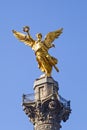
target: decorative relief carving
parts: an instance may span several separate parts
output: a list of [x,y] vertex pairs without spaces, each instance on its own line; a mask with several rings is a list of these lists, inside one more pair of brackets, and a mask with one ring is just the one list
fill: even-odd
[[37,103],[34,108],[31,103],[29,106],[29,103],[27,107],[27,105],[22,105],[24,106],[24,110],[26,114],[30,119],[30,121],[34,124],[38,122],[38,124],[43,124],[43,122],[47,123],[51,122],[49,123],[53,123],[58,122],[58,123],[62,121],[63,119],[64,123],[68,118],[71,111],[70,108],[65,108],[65,106],[60,102],[56,99],[50,99],[45,102],[44,103],[40,101],[38,102]]

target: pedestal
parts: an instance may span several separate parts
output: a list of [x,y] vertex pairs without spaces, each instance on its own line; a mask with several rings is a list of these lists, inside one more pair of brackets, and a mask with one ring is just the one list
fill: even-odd
[[23,109],[25,113],[33,124],[34,126],[34,130],[60,130],[61,126],[60,124],[63,119],[64,123],[69,117],[69,115],[71,112],[70,105],[70,101],[68,101],[60,96],[58,92],[59,89],[58,82],[57,82],[51,77],[42,77],[40,78],[35,80],[34,85],[34,100],[32,99],[30,99],[30,94],[26,95],[23,95]]

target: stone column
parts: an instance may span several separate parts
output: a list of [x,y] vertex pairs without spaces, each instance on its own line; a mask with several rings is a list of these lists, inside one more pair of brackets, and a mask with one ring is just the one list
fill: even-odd
[[24,95],[23,98],[23,109],[28,116],[30,120],[33,124],[34,126],[34,130],[60,130],[61,126],[60,124],[63,119],[64,123],[68,118],[71,111],[70,106],[70,101],[68,101],[61,97],[58,92],[59,88],[58,86],[58,82],[57,82],[51,77],[42,77],[40,78],[35,80],[34,85],[34,91],[35,99],[33,100],[29,100],[29,96],[28,98],[27,95]]

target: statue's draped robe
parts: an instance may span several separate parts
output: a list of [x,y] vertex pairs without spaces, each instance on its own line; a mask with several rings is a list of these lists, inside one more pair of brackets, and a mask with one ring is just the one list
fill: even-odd
[[57,65],[57,59],[53,57],[48,53],[48,49],[46,45],[42,42],[40,41],[36,41],[35,47],[34,45],[32,49],[36,52],[35,53],[37,62],[38,62],[38,66],[41,70],[41,71],[46,73],[47,76],[50,76],[51,75],[52,67],[53,65],[54,67],[56,63]]

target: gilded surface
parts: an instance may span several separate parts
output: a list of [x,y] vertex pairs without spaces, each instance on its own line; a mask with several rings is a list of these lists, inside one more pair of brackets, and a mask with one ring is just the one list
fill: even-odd
[[56,65],[58,62],[58,60],[54,57],[49,54],[48,51],[50,48],[55,47],[55,45],[51,43],[55,40],[55,39],[59,37],[62,32],[63,29],[62,28],[55,31],[51,32],[48,33],[43,41],[42,40],[42,35],[43,34],[39,33],[36,35],[37,39],[38,40],[35,40],[30,36],[29,31],[29,27],[27,26],[26,25],[23,29],[24,32],[27,32],[27,35],[21,33],[14,30],[13,31],[14,36],[20,40],[20,41],[25,43],[26,45],[30,46],[35,53],[37,62],[38,62],[38,66],[41,71],[45,73],[46,76],[51,76],[52,68],[53,67],[55,68],[58,73],[59,71],[59,70],[56,66]]

